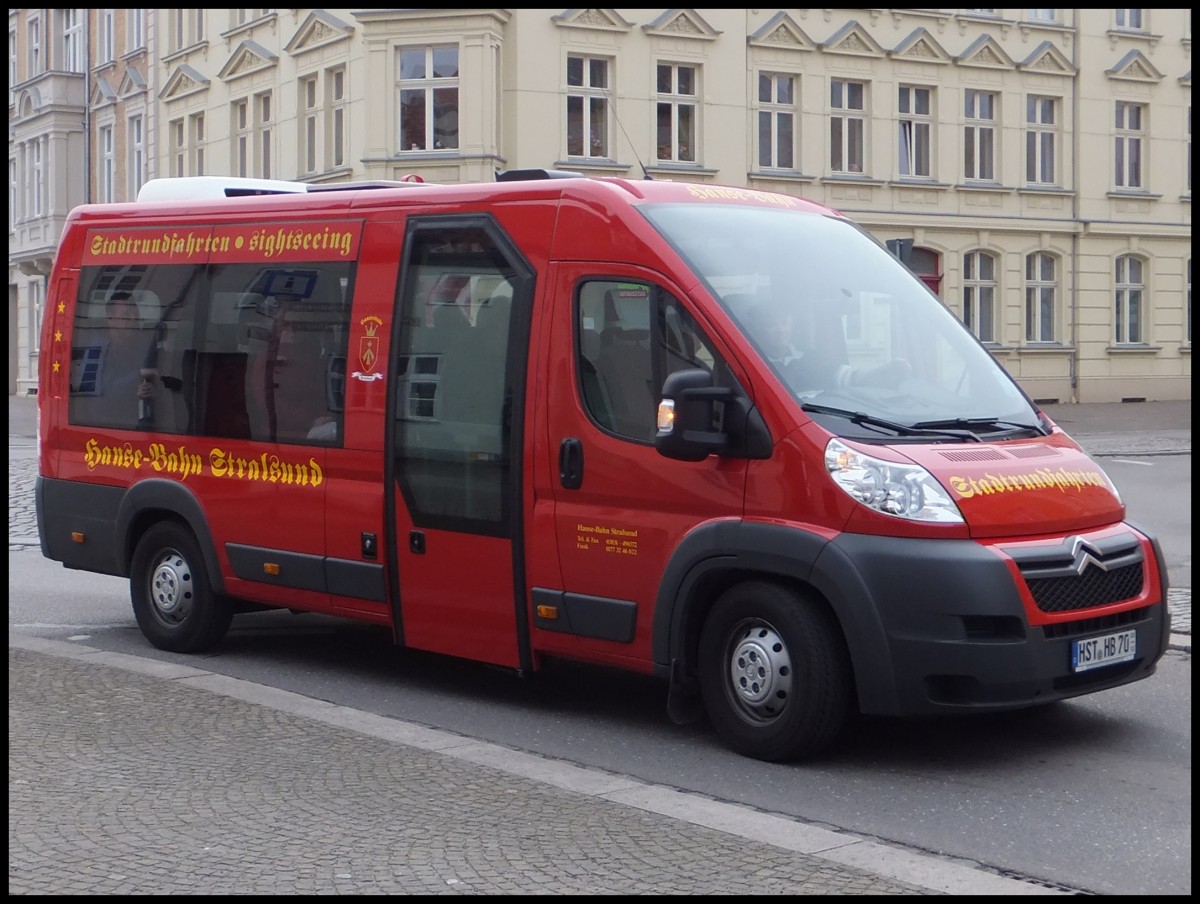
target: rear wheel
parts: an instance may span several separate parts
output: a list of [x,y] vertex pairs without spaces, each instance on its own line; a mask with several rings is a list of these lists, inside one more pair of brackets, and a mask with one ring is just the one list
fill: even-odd
[[830,747],[844,729],[853,696],[853,683],[848,656],[840,630],[830,612],[811,598],[771,581],[751,581],[732,587],[714,604],[701,633],[698,662],[701,692],[705,708],[716,731],[735,751],[758,759],[778,761],[816,755]]
[[230,600],[213,592],[204,567],[200,549],[189,530],[173,522],[162,522],[150,528],[140,540],[132,557],[130,579],[131,599],[136,620],[145,637],[157,648],[175,652],[199,652],[212,646],[224,636],[232,620],[233,608]]

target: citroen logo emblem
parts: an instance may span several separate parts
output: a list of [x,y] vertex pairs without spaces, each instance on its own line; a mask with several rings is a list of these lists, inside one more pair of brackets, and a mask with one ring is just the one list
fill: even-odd
[[1074,570],[1081,576],[1090,563],[1103,571],[1107,571],[1107,566],[1100,558],[1101,554],[1098,550],[1081,537],[1075,536],[1068,539],[1071,544],[1071,555],[1074,562]]

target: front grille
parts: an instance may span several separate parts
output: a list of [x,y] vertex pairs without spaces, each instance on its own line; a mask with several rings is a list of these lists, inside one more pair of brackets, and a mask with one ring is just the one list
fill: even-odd
[[1143,568],[1140,562],[1110,571],[1105,571],[1091,565],[1080,575],[1027,580],[1027,584],[1039,610],[1049,613],[1058,613],[1099,606],[1131,599],[1140,593],[1143,585]]
[[1039,610],[1048,613],[1073,612],[1133,599],[1141,593],[1144,582],[1144,566],[1142,546],[1134,534],[1119,534],[1098,539],[1085,539],[1078,536],[1067,537],[1057,546],[1036,546],[1008,550],[1021,573]]

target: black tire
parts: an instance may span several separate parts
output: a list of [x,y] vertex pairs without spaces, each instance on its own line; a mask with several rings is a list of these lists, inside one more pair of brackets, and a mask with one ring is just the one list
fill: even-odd
[[813,756],[828,749],[840,735],[849,716],[854,690],[848,654],[839,626],[827,608],[793,590],[773,582],[757,580],[733,586],[717,600],[704,625],[699,643],[698,662],[701,693],[711,724],[730,747],[741,754],[768,761],[781,761]]
[[157,648],[174,652],[197,652],[210,648],[222,638],[228,629],[233,615],[233,606],[230,599],[213,593],[198,544],[189,530],[173,522],[161,522],[148,529],[137,545],[131,562],[130,583],[132,605],[137,622],[143,634]]

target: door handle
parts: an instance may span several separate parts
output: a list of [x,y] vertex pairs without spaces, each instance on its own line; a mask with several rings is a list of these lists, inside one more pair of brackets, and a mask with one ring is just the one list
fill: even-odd
[[581,487],[583,478],[583,447],[580,439],[569,437],[562,440],[559,453],[559,475],[561,485],[567,489],[577,489]]

